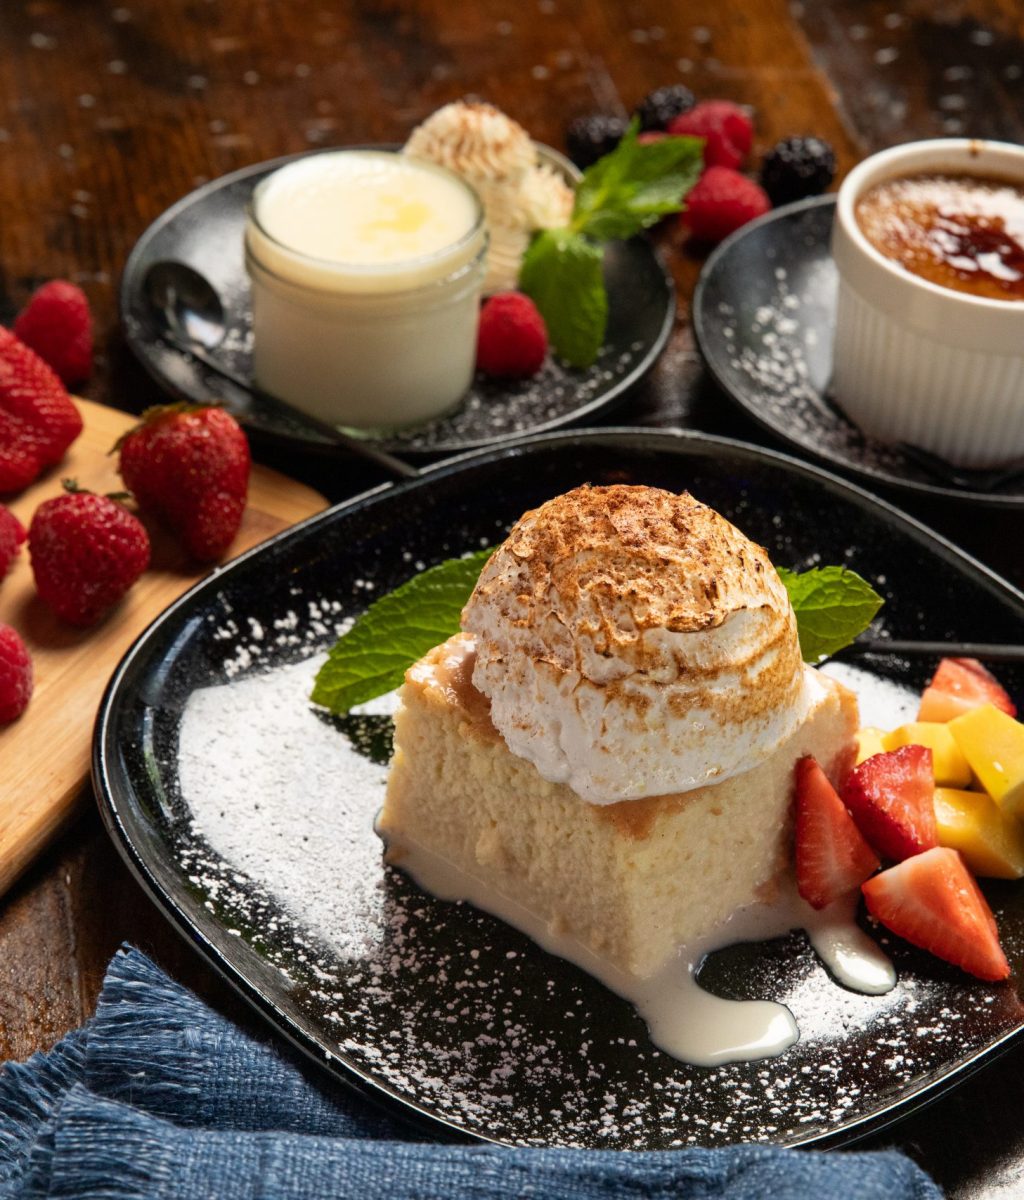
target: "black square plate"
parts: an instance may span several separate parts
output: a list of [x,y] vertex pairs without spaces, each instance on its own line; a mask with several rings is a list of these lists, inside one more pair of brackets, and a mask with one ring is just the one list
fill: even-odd
[[[428,564],[496,540],[523,511],[582,482],[635,482],[694,492],[767,547],[775,563],[803,569],[815,561],[845,563],[873,581],[886,596],[882,627],[896,638],[1021,640],[1024,596],[915,522],[851,484],[777,454],[703,435],[611,430],[539,437],[441,464],[413,483],[383,487],[316,517],[238,559],[178,600],[136,643],[113,677],[98,718],[93,775],[105,821],[126,859],[168,917],[280,1033],[362,1092],[468,1135],[509,1143],[651,1149],[691,1144],[848,1142],[934,1096],[1020,1037],[1024,1019],[1016,980],[985,986],[894,939],[888,947],[900,975],[896,989],[882,998],[855,995],[833,983],[800,934],[721,952],[706,963],[701,982],[726,996],[775,998],[793,1008],[803,1039],[779,1058],[712,1068],[689,1067],[655,1050],[633,1009],[579,970],[542,952],[521,934],[473,908],[435,901],[383,864],[371,823],[381,801],[388,741],[386,716],[324,723],[305,702],[305,684],[289,666],[330,645],[336,625]],[[1013,970],[1024,967],[1024,883],[986,886]],[[247,787],[252,810],[207,838],[219,787]],[[932,666],[882,659],[879,672],[920,687]],[[272,689],[233,725],[224,715],[236,688]],[[270,836],[258,810],[265,801],[284,814]],[[194,824],[188,798],[202,795],[205,821]],[[1024,673],[1004,672],[1010,691],[1024,693]],[[195,703],[205,696],[197,755]],[[218,849],[226,840],[242,848],[228,860]]]

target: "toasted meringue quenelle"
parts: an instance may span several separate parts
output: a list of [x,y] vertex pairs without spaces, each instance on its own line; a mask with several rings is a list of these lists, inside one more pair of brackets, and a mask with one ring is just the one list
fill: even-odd
[[546,164],[539,164],[536,147],[523,127],[489,104],[456,101],[441,108],[413,131],[404,148],[406,155],[440,164],[460,175],[477,191],[483,205],[490,238],[484,284],[485,293],[516,287],[522,258],[534,230],[567,224],[572,209],[575,193],[563,176]]
[[441,108],[413,130],[404,148],[410,156],[429,160],[444,166],[474,184],[504,181],[513,184],[521,183],[529,169],[536,163],[536,154],[532,141],[523,127],[489,104],[456,101]]
[[729,778],[767,759],[804,719],[809,697],[793,612],[785,589],[765,553],[714,511],[690,497],[651,488],[581,487],[524,515],[488,563],[463,614],[463,627],[476,636],[475,686],[489,699],[492,721],[512,752],[532,762],[545,780],[567,784],[587,802],[602,804],[690,790]]
[[788,595],[763,551],[722,518],[690,497],[641,487],[580,488],[525,514],[485,568],[463,615],[464,631],[432,650],[407,672],[395,721],[395,751],[378,826],[391,861],[437,897],[468,900],[524,931],[544,948],[583,967],[638,1007],[658,1047],[689,1061],[711,1063],[782,1052],[798,1036],[792,1017],[779,1004],[720,1001],[695,985],[695,970],[709,948],[805,926],[817,951],[848,986],[874,992],[892,987],[893,972],[851,921],[852,903],[817,914],[796,899],[790,868],[795,763],[811,754],[835,782],[853,760],[858,713],[853,693],[802,664]]

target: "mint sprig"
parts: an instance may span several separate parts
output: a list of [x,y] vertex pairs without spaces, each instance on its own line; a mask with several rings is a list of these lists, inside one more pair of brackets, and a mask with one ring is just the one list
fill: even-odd
[[351,708],[393,690],[402,683],[405,671],[428,651],[458,631],[462,611],[492,550],[486,549],[462,558],[448,560],[424,571],[374,602],[336,642],[316,677],[311,700],[337,714],[347,713]]
[[796,616],[802,656],[806,662],[815,664],[853,642],[867,627],[883,604],[883,599],[867,582],[854,572],[844,567],[828,566],[799,573],[778,567],[779,575],[787,589]]
[[[429,568],[373,603],[338,640],[317,675],[311,700],[340,715],[401,685],[406,670],[434,647],[460,630],[461,613],[492,550],[488,549]],[[852,642],[868,625],[884,601],[858,574],[845,568],[831,566],[800,573],[778,568],[796,613],[802,656],[808,663],[816,663]]]
[[616,149],[586,170],[577,190],[570,227],[571,231],[598,240],[621,239],[631,237],[654,224],[664,216],[680,210],[686,194],[699,178],[703,161],[703,140],[698,138],[671,136],[657,142],[642,144],[638,141],[639,122],[635,119]]
[[603,278],[603,242],[631,237],[657,222],[662,216],[681,210],[685,196],[696,182],[702,167],[702,139],[674,136],[643,145],[638,140],[639,123],[635,118],[617,148],[588,168],[578,186],[569,226],[536,233],[523,259],[518,286],[533,299],[545,320],[553,349],[572,366],[585,369],[594,362],[604,341],[609,305]]
[[524,259],[519,280],[519,287],[531,297],[544,317],[551,344],[563,358],[574,366],[585,367],[594,361],[604,340],[608,314],[608,299],[603,280],[603,250],[600,245],[567,229],[557,229],[538,232]]

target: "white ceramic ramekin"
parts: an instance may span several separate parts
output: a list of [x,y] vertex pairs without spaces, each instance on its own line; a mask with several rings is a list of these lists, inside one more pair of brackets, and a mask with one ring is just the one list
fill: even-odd
[[992,300],[953,291],[920,278],[874,249],[860,229],[855,218],[855,202],[873,185],[896,177],[937,171],[1024,182],[1024,147],[971,139],[939,139],[898,146],[869,157],[848,175],[839,192],[831,247],[840,277],[832,385],[834,399],[864,433],[887,443],[908,442],[930,451],[959,466],[974,467],[994,466],[1024,456],[1024,302]]

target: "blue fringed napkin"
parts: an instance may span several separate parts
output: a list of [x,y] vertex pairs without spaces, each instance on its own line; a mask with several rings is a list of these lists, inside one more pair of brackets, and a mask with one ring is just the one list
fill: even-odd
[[558,1197],[562,1200],[755,1200],[770,1195],[786,1200],[816,1200],[831,1193],[852,1200],[937,1200],[941,1193],[919,1168],[899,1153],[829,1154],[747,1146],[726,1149],[643,1153],[505,1148],[430,1140],[354,1096],[316,1080],[265,1044],[252,1040],[166,976],[145,956],[130,948],[116,955],[108,970],[95,1017],[49,1051],[0,1071],[0,1200],[71,1196],[78,1200],[205,1200],[214,1196],[265,1200],[439,1200],[444,1197],[491,1200],[507,1196]]

